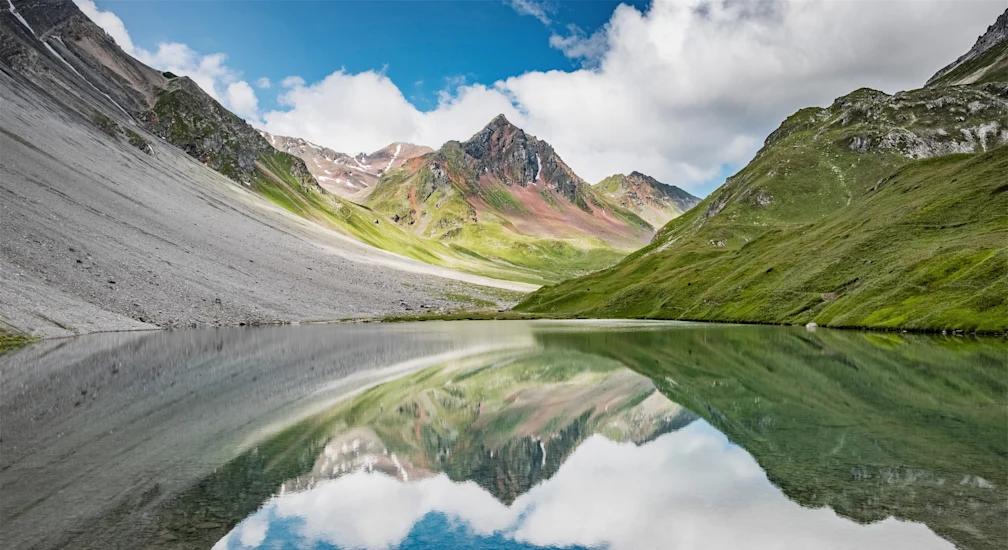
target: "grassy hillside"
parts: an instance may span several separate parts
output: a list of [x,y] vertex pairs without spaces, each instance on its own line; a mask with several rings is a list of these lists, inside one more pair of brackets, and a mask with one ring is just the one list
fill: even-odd
[[1008,148],[996,147],[1007,139],[1001,129],[1008,127],[1008,86],[1001,83],[979,86],[927,88],[891,96],[865,88],[837,100],[829,109],[807,108],[788,118],[749,164],[694,209],[663,227],[651,244],[610,269],[535,292],[517,307],[520,311],[606,317],[641,317],[781,323],[815,322],[821,325],[949,330],[1008,331]]
[[[539,284],[579,275],[599,266],[595,261],[610,265],[626,254],[611,254],[598,259],[595,251],[585,252],[585,259],[578,258],[576,253],[569,253],[571,261],[563,263],[529,261],[521,265],[490,259],[466,249],[457,249],[402,229],[386,216],[324,190],[310,173],[302,159],[276,149],[257,131],[204,93],[188,78],[179,78],[171,81],[168,89],[159,93],[155,106],[147,116],[147,121],[153,131],[210,167],[257,192],[288,211],[376,247],[424,262],[499,279]],[[517,248],[524,243],[510,243]],[[534,249],[526,256],[536,256]]]
[[[466,152],[467,143],[450,142],[437,152],[411,160],[403,168],[384,173],[364,204],[411,235],[484,264],[505,266],[538,274],[544,281],[556,281],[611,266],[650,238],[654,228],[634,213],[611,202],[587,185],[566,173],[567,168],[557,158],[555,172],[567,177],[559,182],[549,182],[542,173],[539,180],[526,183],[546,170],[536,165],[530,177],[511,175],[521,169],[498,159],[505,154],[495,150],[492,161],[474,158]],[[503,121],[506,130],[526,139],[520,131]],[[540,147],[551,153],[541,142],[529,140],[530,147]],[[496,147],[487,143],[486,149]]]
[[256,163],[256,170],[251,182],[252,188],[279,206],[297,215],[329,228],[356,238],[373,246],[428,263],[501,279],[536,284],[555,279],[544,278],[542,273],[534,270],[496,264],[482,258],[475,258],[439,243],[413,235],[401,229],[384,216],[326,191],[315,185],[305,184],[293,176],[289,164],[300,160],[286,153],[276,151],[271,154],[262,154]]

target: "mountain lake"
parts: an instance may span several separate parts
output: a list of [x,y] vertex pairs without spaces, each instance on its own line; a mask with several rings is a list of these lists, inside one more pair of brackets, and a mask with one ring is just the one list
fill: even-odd
[[487,549],[1006,548],[1008,542],[1008,344],[1004,338],[670,322],[606,321],[464,321],[448,322],[340,324],[96,334],[41,342],[0,355],[2,434],[0,441],[0,537],[5,548],[110,548]]

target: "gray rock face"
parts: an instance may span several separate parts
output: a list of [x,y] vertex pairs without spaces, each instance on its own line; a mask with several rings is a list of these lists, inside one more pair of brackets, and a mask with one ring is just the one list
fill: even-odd
[[842,125],[860,132],[849,139],[848,146],[852,151],[863,154],[878,150],[895,152],[909,158],[920,159],[950,154],[980,152],[1008,143],[1008,83],[988,83],[976,86],[932,87],[890,95],[874,91],[860,90],[837,100],[827,112]]
[[103,30],[92,22],[69,0],[12,0],[0,13],[0,60],[61,100],[65,104],[88,117],[94,109],[104,110],[113,116],[133,119],[153,106],[157,92],[165,86],[167,79],[161,74],[123,52]]
[[488,125],[461,145],[464,152],[475,161],[475,169],[478,174],[492,174],[508,185],[526,186],[536,182],[542,182],[552,187],[572,202],[578,202],[579,194],[579,186],[586,185],[559,157],[548,143],[531,136],[512,124],[502,115],[498,115]]
[[956,69],[973,60],[977,59],[993,48],[998,47],[1008,41],[1008,9],[1006,9],[978,40],[970,50],[955,61],[940,70],[927,81],[925,85],[930,85],[941,79],[944,76]]

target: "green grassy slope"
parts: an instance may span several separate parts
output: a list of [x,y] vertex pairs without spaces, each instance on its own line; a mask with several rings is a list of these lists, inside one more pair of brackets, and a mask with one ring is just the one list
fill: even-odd
[[550,280],[534,270],[496,264],[486,259],[472,257],[443,244],[408,233],[397,226],[384,216],[364,206],[358,205],[313,185],[307,185],[292,176],[290,165],[296,158],[279,150],[269,154],[260,155],[251,185],[253,189],[279,206],[297,215],[337,231],[354,237],[370,245],[428,263],[500,279],[538,284]]
[[858,90],[825,109],[807,108],[786,119],[751,163],[691,211],[662,228],[652,243],[612,268],[535,292],[516,308],[520,311],[606,317],[641,317],[781,323],[817,323],[821,325],[951,330],[1008,331],[1008,164],[1006,147],[972,155],[952,155],[959,150],[983,150],[1000,142],[998,129],[1008,127],[1008,85],[991,84],[983,86],[929,88],[890,96],[870,90]]
[[[515,218],[535,216],[502,184],[477,184],[478,175],[470,172],[460,149],[449,144],[434,155],[445,168],[442,173],[434,173],[428,165],[390,171],[383,175],[366,201],[366,206],[433,248],[444,248],[484,265],[521,271],[534,276],[540,282],[554,282],[588,273],[614,264],[629,253],[629,249],[615,246],[596,236],[584,235],[561,238],[524,234],[515,227]],[[605,201],[589,190],[588,203],[607,208],[626,223],[643,231],[651,231],[651,226],[631,212]],[[540,191],[544,202],[558,209],[566,199],[543,187]]]

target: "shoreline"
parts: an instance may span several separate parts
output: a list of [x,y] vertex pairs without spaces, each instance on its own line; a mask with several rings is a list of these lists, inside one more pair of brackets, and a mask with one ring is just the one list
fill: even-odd
[[386,323],[403,323],[469,321],[628,321],[634,322],[667,321],[713,325],[764,326],[805,328],[811,332],[821,329],[883,333],[913,334],[934,336],[998,338],[1008,339],[1008,331],[1002,332],[899,328],[853,326],[817,326],[809,329],[806,325],[750,321],[659,318],[637,318],[577,317],[543,314],[523,313],[506,310],[493,312],[467,311],[439,314],[425,314],[413,316],[396,316],[349,318],[326,320],[263,322],[246,322],[190,327],[161,327],[114,330],[99,330],[59,336],[40,336],[28,334],[0,333],[0,355],[38,343],[101,334],[151,332],[197,331],[213,329],[272,328],[290,326]]

